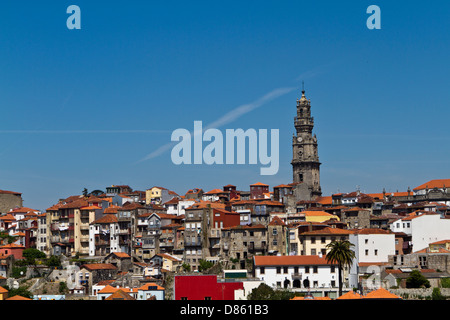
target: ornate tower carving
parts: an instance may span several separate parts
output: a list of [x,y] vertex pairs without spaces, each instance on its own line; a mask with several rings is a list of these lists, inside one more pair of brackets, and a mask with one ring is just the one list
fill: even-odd
[[294,119],[294,123],[296,132],[293,137],[293,158],[291,163],[293,167],[293,182],[298,183],[296,193],[297,200],[311,200],[321,195],[320,178],[320,164],[318,154],[318,145],[316,135],[312,133],[314,125],[314,120],[311,116],[311,110],[310,101],[305,96],[305,92],[303,89],[301,98],[297,100],[297,115]]

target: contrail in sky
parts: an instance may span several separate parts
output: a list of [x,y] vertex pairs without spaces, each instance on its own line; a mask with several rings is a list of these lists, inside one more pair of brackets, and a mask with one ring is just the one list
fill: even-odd
[[[286,87],[284,88],[278,88],[273,90],[254,101],[247,104],[241,105],[230,111],[204,128],[204,130],[211,128],[217,128],[227,124],[239,118],[245,114],[254,110],[260,107],[266,103],[274,99],[293,91],[298,88],[292,87]],[[160,147],[142,159],[137,162],[140,162],[154,158],[162,154],[173,147],[177,142],[172,142],[164,145]]]

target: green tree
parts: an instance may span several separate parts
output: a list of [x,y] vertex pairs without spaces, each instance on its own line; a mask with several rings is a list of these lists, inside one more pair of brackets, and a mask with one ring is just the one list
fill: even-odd
[[326,246],[329,250],[325,257],[325,258],[329,263],[333,263],[338,265],[338,274],[339,292],[339,296],[342,296],[343,282],[342,278],[343,268],[346,266],[350,267],[355,257],[355,252],[350,248],[354,245],[347,240],[337,240],[333,241]]
[[204,271],[208,269],[209,269],[214,266],[214,263],[206,260],[200,259],[199,262],[199,268],[198,268],[200,272]]
[[424,287],[429,288],[430,286],[429,280],[425,278],[419,270],[413,270],[410,274],[408,278],[406,280],[406,287],[409,288],[419,288]]
[[446,300],[446,296],[445,298],[441,293],[440,288],[436,287],[434,287],[432,293],[432,297],[431,295],[432,300]]
[[251,291],[247,297],[248,300],[288,300],[294,297],[296,295],[295,294],[287,290],[275,290],[271,288],[271,287],[264,283],[262,283],[256,288]]
[[59,293],[63,294],[67,292],[68,292],[68,287],[66,283],[67,282],[61,281],[59,284]]
[[186,272],[190,272],[191,270],[191,268],[190,264],[183,263],[182,266],[184,271]]
[[104,191],[96,189],[97,190],[95,190],[89,193],[92,195],[95,196],[99,196],[105,193]]
[[9,244],[13,243],[16,239],[16,238],[8,234],[9,233],[0,232],[0,243],[3,243],[6,239],[7,243],[8,244]]
[[84,188],[82,192],[83,196],[86,197],[87,197],[89,193],[88,194],[88,189],[86,188]]
[[16,289],[12,288],[11,289],[7,286],[4,286],[5,289],[8,290],[8,296],[11,297],[18,295],[23,297],[32,299],[33,298],[33,294],[28,290],[24,287],[20,287]]
[[61,266],[61,262],[59,257],[52,255],[48,260],[47,258],[46,264],[47,266],[52,267],[59,267]]
[[23,254],[22,254],[25,259],[27,264],[34,265],[36,265],[36,259],[42,259],[46,258],[46,254],[37,249],[33,248],[23,249]]
[[274,293],[274,291],[271,287],[264,283],[261,283],[258,287],[253,289],[249,294],[247,298],[249,300],[270,300]]

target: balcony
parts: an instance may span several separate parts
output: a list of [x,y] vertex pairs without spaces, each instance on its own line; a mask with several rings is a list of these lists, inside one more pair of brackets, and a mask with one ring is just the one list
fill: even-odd
[[255,243],[250,243],[248,247],[248,250],[251,251],[262,251],[266,250],[267,247],[265,243],[253,244]]
[[302,278],[302,273],[298,272],[295,272],[291,274],[291,277],[293,280],[297,279],[301,280]]

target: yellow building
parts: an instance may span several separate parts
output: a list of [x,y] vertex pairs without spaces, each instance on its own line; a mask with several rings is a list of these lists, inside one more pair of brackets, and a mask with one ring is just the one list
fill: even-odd
[[435,242],[429,244],[429,252],[437,253],[442,252],[450,252],[450,240],[443,240]]
[[349,235],[354,232],[350,230],[337,228],[326,227],[316,230],[306,231],[299,234],[299,239],[301,244],[300,249],[300,255],[316,255],[320,254],[325,256],[328,251],[327,246],[329,244],[333,241],[342,240],[349,240]]
[[167,189],[160,187],[156,187],[156,186],[146,190],[146,204],[149,204],[154,203],[159,204],[161,203],[162,195],[163,190],[167,190]]

